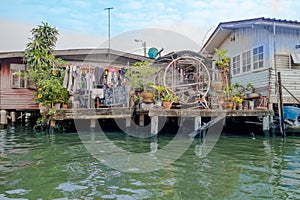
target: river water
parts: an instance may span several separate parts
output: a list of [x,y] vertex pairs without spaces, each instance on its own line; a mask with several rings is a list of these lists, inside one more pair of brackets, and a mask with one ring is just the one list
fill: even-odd
[[[49,134],[34,132],[30,129],[9,128],[0,130],[0,199],[173,199],[300,199],[300,136],[289,136],[284,139],[278,136],[270,138],[261,136],[236,135],[222,134],[217,143],[207,156],[203,157],[199,156],[202,142],[200,139],[194,139],[187,150],[175,161],[163,168],[155,171],[142,173],[129,173],[109,167],[90,154],[83,144],[81,139],[77,133]],[[117,132],[111,132],[109,138],[116,145],[129,149],[134,152],[143,152],[149,150],[150,138],[138,139]],[[167,143],[173,138],[167,135],[158,137],[157,146]],[[104,141],[100,141],[98,145],[105,145]]]

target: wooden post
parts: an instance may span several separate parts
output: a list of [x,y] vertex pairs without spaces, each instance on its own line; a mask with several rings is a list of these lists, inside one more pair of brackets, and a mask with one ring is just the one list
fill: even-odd
[[143,127],[144,125],[145,117],[143,113],[142,112],[139,116],[139,126]]
[[96,119],[91,119],[90,122],[90,128],[95,128],[96,126]]
[[129,128],[131,125],[131,117],[126,117],[125,120],[125,124],[126,128]]
[[286,136],[285,132],[284,115],[283,106],[282,93],[281,78],[281,74],[282,73],[278,72],[278,90],[279,100],[278,104],[279,118],[280,131],[282,135],[282,137],[285,137]]
[[263,131],[265,135],[265,136],[269,136],[270,126],[270,116],[264,116],[263,119]]
[[152,116],[151,119],[151,135],[157,135],[158,133],[158,116]]
[[194,118],[194,129],[195,131],[199,129],[201,126],[201,116],[198,116]]
[[7,115],[6,110],[2,110],[0,111],[1,115],[0,113],[1,117],[1,124],[3,125],[7,125]]
[[12,111],[10,114],[12,124],[13,123],[17,122],[16,121],[16,112]]
[[56,125],[56,121],[54,120],[50,120],[50,126],[54,128]]

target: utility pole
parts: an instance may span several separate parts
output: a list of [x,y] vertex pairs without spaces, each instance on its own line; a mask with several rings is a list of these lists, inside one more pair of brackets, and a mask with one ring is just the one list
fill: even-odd
[[104,9],[108,11],[108,58],[110,62],[110,50],[111,46],[110,41],[110,13],[113,8],[114,7],[108,7]]

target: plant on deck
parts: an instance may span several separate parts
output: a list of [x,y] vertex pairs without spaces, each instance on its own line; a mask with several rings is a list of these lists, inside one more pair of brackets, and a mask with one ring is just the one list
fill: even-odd
[[128,86],[129,85],[131,89],[142,91],[146,91],[149,89],[151,89],[151,86],[154,82],[155,75],[160,69],[160,68],[153,66],[152,66],[150,62],[136,62],[126,70],[125,77],[128,82]]
[[[33,81],[37,91],[35,98],[36,102],[40,103],[44,106],[48,107],[47,112],[43,113],[42,117],[49,120],[56,112],[52,105],[57,102],[64,103],[68,102],[68,91],[62,86],[63,78],[63,73],[61,67],[64,63],[64,61],[55,57],[53,53],[57,39],[58,34],[59,36],[58,30],[54,27],[52,27],[46,23],[42,23],[42,24],[35,28],[31,29],[32,37],[27,45],[23,56],[23,60],[27,67],[28,71],[27,75],[29,79]],[[38,122],[44,123],[48,120],[38,120]]]

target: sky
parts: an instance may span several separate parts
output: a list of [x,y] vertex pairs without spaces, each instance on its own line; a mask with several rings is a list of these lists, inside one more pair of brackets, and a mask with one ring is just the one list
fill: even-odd
[[[0,15],[0,23],[1,27],[0,38],[0,52],[7,51],[15,51],[24,50],[31,36],[30,30],[43,22],[47,22],[50,25],[57,28],[60,34],[57,41],[56,49],[93,48],[104,48],[108,47],[108,38],[110,38],[111,48],[118,50],[139,54],[143,52],[143,42],[145,42],[147,50],[151,47],[164,48],[164,52],[180,50],[188,50],[199,51],[201,47],[209,36],[220,22],[224,22],[262,17],[300,21],[299,8],[300,10],[300,0],[294,0],[183,0],[153,0],[149,1],[143,0],[51,0],[2,0],[0,3],[1,10]],[[109,16],[108,10],[104,9],[112,6]],[[110,30],[110,37],[108,37],[108,30]],[[110,21],[110,29],[107,22]],[[135,43],[135,39],[141,40]]]

